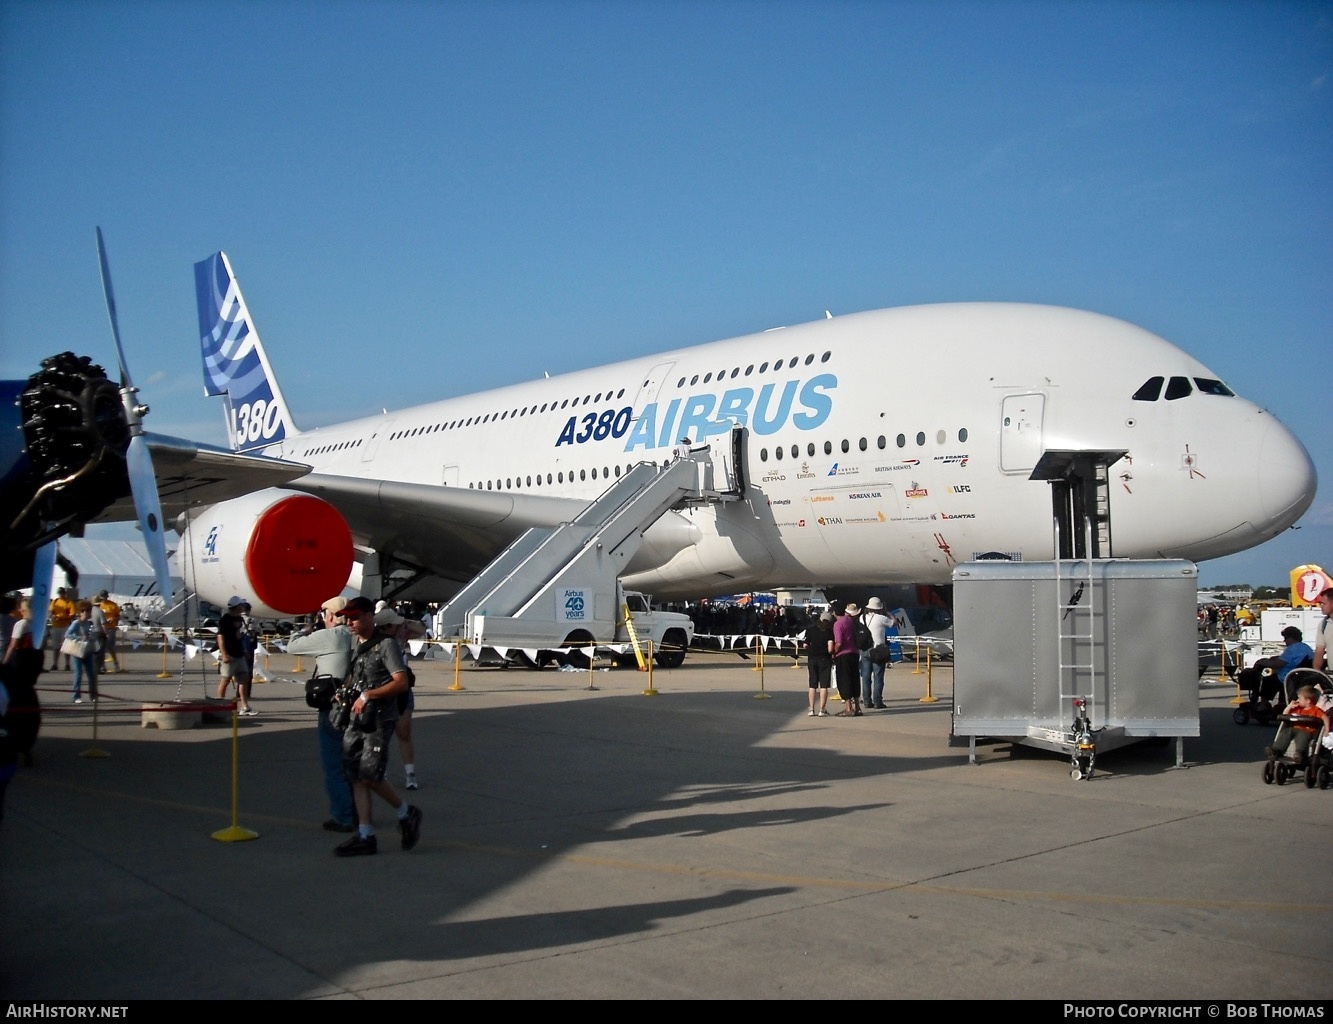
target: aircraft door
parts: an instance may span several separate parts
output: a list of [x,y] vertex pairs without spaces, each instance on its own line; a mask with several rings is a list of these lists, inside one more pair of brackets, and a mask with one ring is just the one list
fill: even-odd
[[394,420],[384,420],[366,440],[363,447],[362,462],[371,462],[376,455],[380,441],[390,433]]
[[674,365],[674,361],[667,361],[653,366],[643,378],[644,382],[632,402],[633,416],[636,420],[646,407],[656,401],[658,392]]
[[1044,406],[1044,393],[1026,393],[1004,396],[1002,403],[1001,437],[1000,448],[1000,469],[1005,473],[1030,472],[1039,459],[1043,451],[1042,429]]
[[727,432],[709,439],[710,465],[707,471],[709,479],[707,485],[710,489],[740,498],[744,495],[746,487],[744,464],[745,427],[741,424],[733,422]]

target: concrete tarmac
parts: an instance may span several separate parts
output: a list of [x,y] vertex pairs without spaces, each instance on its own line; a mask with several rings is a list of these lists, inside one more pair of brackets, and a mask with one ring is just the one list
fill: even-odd
[[[1273,730],[1231,722],[1233,687],[1201,682],[1202,737],[1185,741],[1186,769],[1174,769],[1174,746],[1127,748],[1102,755],[1094,779],[1075,783],[1060,756],[1001,743],[982,747],[979,765],[948,743],[951,686],[947,667],[931,678],[939,703],[920,704],[926,678],[901,665],[888,673],[887,709],[856,718],[807,718],[805,668],[770,659],[762,675],[737,657],[693,652],[681,669],[655,672],[658,696],[642,696],[647,676],[628,669],[588,673],[463,668],[463,691],[451,691],[451,662],[420,663],[414,730],[424,823],[419,847],[401,852],[391,812],[377,802],[378,857],[335,859],[317,757],[315,725],[291,657],[275,654],[254,699],[260,716],[239,721],[239,824],[260,837],[232,844],[210,838],[232,822],[231,720],[183,732],[140,728],[143,701],[203,698],[217,678],[171,655],[172,680],[157,681],[161,653],[128,653],[129,672],[103,677],[94,745],[92,705],[70,705],[66,672],[41,677],[46,711],[35,764],[12,782],[0,835],[0,995],[8,999],[299,998],[613,998],[1328,999],[1333,993],[1333,903],[1323,862],[1333,836],[1333,791],[1262,784],[1260,763]],[[389,780],[403,778],[396,748]]]

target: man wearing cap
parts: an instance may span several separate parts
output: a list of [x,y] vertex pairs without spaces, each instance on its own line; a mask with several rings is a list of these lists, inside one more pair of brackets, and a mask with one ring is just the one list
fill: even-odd
[[103,663],[101,671],[105,673],[121,671],[117,651],[118,627],[121,612],[119,604],[110,599],[108,591],[104,589],[98,593],[94,606],[100,608],[104,618],[105,639],[102,653]]
[[[887,662],[875,663],[867,656],[868,652],[862,652],[859,664],[862,702],[865,707],[886,709],[883,700],[884,674]],[[882,600],[877,596],[869,598],[861,620],[871,633],[872,648],[886,643],[887,630],[891,620],[884,614]]]
[[[354,646],[352,633],[337,613],[346,608],[347,600],[341,596],[325,601],[321,608],[322,629],[309,628],[289,641],[287,648],[289,654],[315,657],[314,675],[332,677],[335,688],[346,679]],[[317,710],[317,735],[330,816],[323,824],[324,830],[348,833],[356,830],[356,816],[351,787],[343,772],[342,761],[343,735],[330,723],[326,706]]]
[[411,729],[412,717],[415,705],[414,700],[415,676],[408,662],[408,641],[422,638],[426,633],[425,625],[418,620],[407,619],[384,601],[379,601],[376,606],[375,625],[384,631],[398,643],[403,662],[407,669],[409,688],[396,697],[399,716],[395,728],[395,735],[398,740],[403,762],[406,790],[414,791],[420,788],[415,771],[415,755]]
[[[48,611],[49,625],[44,642],[45,646],[54,644],[51,671],[57,671],[59,664],[61,639],[77,614],[75,602],[68,596],[67,588],[58,588],[56,597],[51,600]],[[65,655],[65,670],[70,670],[70,657]]]
[[833,601],[829,608],[835,615],[833,634],[834,638],[834,673],[838,691],[844,702],[844,709],[838,713],[838,717],[859,716],[863,714],[859,704],[859,683],[858,672],[859,652],[855,638],[855,620],[861,609],[854,602],[843,608]]
[[218,643],[220,679],[217,695],[219,699],[225,699],[230,682],[235,681],[237,689],[238,714],[242,716],[254,716],[258,714],[250,705],[251,677],[250,654],[245,617],[251,607],[241,596],[232,596],[228,602],[227,611],[219,620]]
[[345,857],[377,854],[377,841],[371,819],[371,793],[377,794],[394,808],[398,818],[402,849],[409,850],[418,844],[422,812],[401,799],[385,778],[390,744],[398,716],[396,696],[408,687],[407,671],[397,642],[375,626],[375,606],[365,597],[354,597],[340,612],[358,643],[349,666],[348,686],[356,695],[350,709],[351,718],[343,735],[343,762],[345,777],[351,782],[358,821],[358,833],[335,849],[336,856]]

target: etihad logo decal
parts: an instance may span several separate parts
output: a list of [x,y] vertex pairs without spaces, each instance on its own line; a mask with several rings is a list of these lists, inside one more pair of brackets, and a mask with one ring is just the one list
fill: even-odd
[[811,471],[810,467],[808,462],[802,462],[800,472],[797,473],[795,477],[797,480],[808,479],[814,479],[818,475]]
[[941,519],[947,520],[966,519],[977,519],[976,515],[972,513],[950,514],[941,512],[938,517]]
[[934,456],[933,461],[945,464],[954,464],[964,467],[967,465],[970,455],[966,454],[956,454],[954,455]]
[[892,472],[917,468],[920,464],[920,460],[914,459],[908,459],[895,464],[874,467],[874,472],[880,473],[887,472]]
[[761,479],[764,483],[785,481],[786,476],[777,471],[770,471],[764,475]]
[[859,467],[840,467],[840,463],[834,463],[826,475],[831,476],[859,475]]
[[720,392],[707,391],[676,398],[660,407],[656,401],[648,404],[636,414],[631,406],[598,410],[570,416],[559,433],[555,446],[625,438],[624,452],[673,447],[681,437],[691,437],[696,444],[706,443],[708,437],[727,434],[736,425],[746,426],[755,436],[768,436],[788,427],[807,432],[823,425],[831,413],[838,380],[835,374],[824,373],[802,380],[798,378],[766,384],[759,388],[737,387]]
[[928,496],[928,488],[914,486],[904,491],[904,496],[908,498],[919,498]]
[[881,492],[854,492],[847,495],[851,499],[874,499],[881,498],[882,496]]

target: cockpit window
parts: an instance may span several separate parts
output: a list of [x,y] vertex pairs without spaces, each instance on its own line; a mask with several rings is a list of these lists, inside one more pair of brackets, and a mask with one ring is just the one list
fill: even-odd
[[1144,383],[1133,395],[1133,400],[1149,402],[1158,400],[1164,383],[1164,376],[1154,376]]
[[1188,378],[1180,376],[1171,377],[1166,389],[1165,398],[1169,401],[1186,397],[1192,393],[1192,387]]
[[1198,390],[1203,394],[1228,397],[1235,397],[1235,393],[1226,385],[1219,380],[1195,377],[1194,382]]

